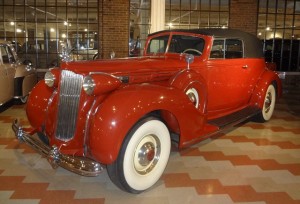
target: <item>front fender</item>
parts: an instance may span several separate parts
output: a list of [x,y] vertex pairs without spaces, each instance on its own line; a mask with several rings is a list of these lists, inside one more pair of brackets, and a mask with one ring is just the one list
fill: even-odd
[[44,82],[44,80],[40,80],[37,84],[32,90],[29,96],[26,108],[27,117],[32,127],[37,128],[41,126],[46,116],[46,109],[48,105],[50,99],[53,93],[53,89],[48,87]]
[[89,139],[89,147],[93,156],[99,161],[104,164],[110,164],[116,159],[124,139],[127,134],[136,122],[149,113],[156,110],[166,110],[172,113],[178,120],[181,135],[196,135],[194,134],[203,124],[203,118],[191,102],[183,92],[176,88],[147,84],[141,84],[139,85],[133,85],[122,88],[108,96],[102,104],[98,108],[91,120]]
[[282,85],[281,81],[276,73],[272,71],[266,70],[262,75],[255,88],[251,98],[250,103],[252,105],[257,106],[262,109],[263,108],[264,100],[265,95],[269,85],[273,83],[274,83],[276,91],[276,96],[277,98],[281,97],[282,93]]

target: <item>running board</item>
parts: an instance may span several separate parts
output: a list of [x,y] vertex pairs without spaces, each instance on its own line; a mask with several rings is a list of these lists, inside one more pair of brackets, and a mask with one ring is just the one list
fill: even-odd
[[[208,120],[202,132],[203,134],[198,137],[193,139],[192,141],[184,142],[181,146],[180,148],[188,147],[189,146],[203,140],[208,138],[221,132],[228,128],[230,128],[229,129],[242,122],[254,116],[260,112],[261,110],[257,107],[253,106],[249,106],[245,108],[239,111],[238,111],[226,116],[210,120]],[[178,141],[179,137],[174,137],[173,141],[179,142]]]
[[220,127],[219,128],[219,129],[223,129],[227,127],[228,126],[233,126],[246,120],[252,117],[257,114],[261,111],[258,107],[253,106],[249,106],[239,111],[233,113],[229,115],[224,116],[219,118],[213,119],[208,121],[209,124]]

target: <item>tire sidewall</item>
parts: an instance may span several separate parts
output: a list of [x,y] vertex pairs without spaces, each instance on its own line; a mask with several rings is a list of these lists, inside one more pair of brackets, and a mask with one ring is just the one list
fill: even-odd
[[[273,84],[271,84],[269,85],[264,98],[264,103],[262,111],[262,116],[264,120],[265,121],[271,120],[270,119],[273,114],[275,106],[276,97],[276,93],[275,88]],[[272,99],[270,107],[270,109],[267,114],[265,111],[266,107],[265,108],[265,103],[266,97],[267,97],[269,93],[271,93],[271,97]]]
[[[163,173],[168,162],[171,146],[170,134],[168,129],[165,124],[161,121],[155,118],[147,118],[138,122],[130,132],[126,138],[122,147],[120,158],[122,162],[121,169],[122,167],[122,177],[123,177],[121,182],[126,189],[132,192],[140,192],[145,190],[149,188],[155,184],[159,179]],[[150,172],[144,175],[139,174],[135,169],[134,164],[134,153],[139,143],[145,136],[150,134],[153,134],[157,136],[160,141],[161,147],[161,151],[159,159],[154,169]]]

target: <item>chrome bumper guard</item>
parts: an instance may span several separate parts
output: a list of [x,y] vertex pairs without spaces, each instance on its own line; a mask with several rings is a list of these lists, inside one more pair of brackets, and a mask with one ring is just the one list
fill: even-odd
[[51,147],[45,144],[38,139],[35,138],[23,130],[22,125],[21,127],[17,119],[12,123],[12,128],[18,140],[22,143],[24,142],[35,150],[42,155],[46,157],[48,161],[54,169],[59,166],[64,168],[68,170],[83,176],[97,176],[102,172],[103,168],[100,164],[88,158],[67,155],[60,153],[59,149],[55,145]]

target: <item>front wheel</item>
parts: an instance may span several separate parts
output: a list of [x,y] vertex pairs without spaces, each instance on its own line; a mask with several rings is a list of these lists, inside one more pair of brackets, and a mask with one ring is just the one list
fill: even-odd
[[127,135],[124,141],[116,161],[112,164],[107,166],[108,173],[112,181],[120,188],[125,191],[132,193],[139,193],[153,186],[160,178],[166,166],[170,155],[171,143],[169,130],[163,122],[153,117],[149,117],[138,122]]
[[257,116],[257,118],[256,118],[258,122],[265,122],[269,120],[273,114],[275,106],[276,96],[276,92],[273,84],[270,84],[267,90],[265,95],[263,107],[261,111]]

